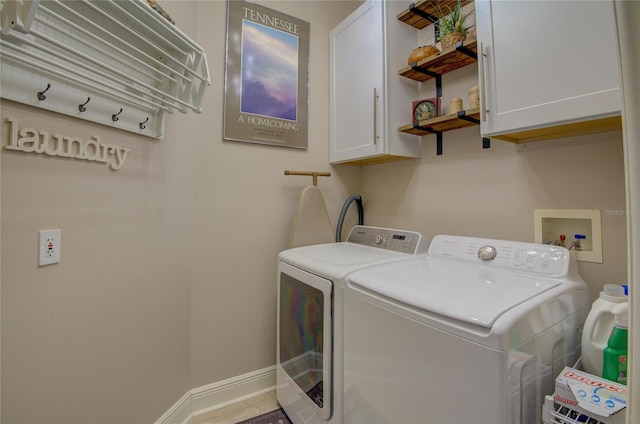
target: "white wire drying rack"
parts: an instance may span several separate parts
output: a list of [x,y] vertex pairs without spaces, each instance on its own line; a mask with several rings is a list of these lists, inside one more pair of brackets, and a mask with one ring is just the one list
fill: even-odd
[[607,424],[607,421],[600,421],[593,417],[576,411],[570,408],[556,404],[554,405],[554,409],[551,413],[552,418],[550,422],[554,424]]
[[0,94],[3,98],[160,139],[164,132],[164,113],[195,111],[200,113],[205,88],[210,85],[210,77],[204,50],[147,4],[146,0],[0,0],[1,27],[0,50],[1,83]]

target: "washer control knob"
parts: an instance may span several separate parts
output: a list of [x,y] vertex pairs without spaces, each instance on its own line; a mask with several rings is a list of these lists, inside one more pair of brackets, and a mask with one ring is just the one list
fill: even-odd
[[380,245],[384,243],[385,239],[383,235],[379,234],[377,234],[375,238],[375,243],[376,245]]
[[478,256],[481,260],[486,261],[490,261],[494,259],[496,257],[497,253],[496,249],[491,246],[487,245],[482,247],[478,250]]

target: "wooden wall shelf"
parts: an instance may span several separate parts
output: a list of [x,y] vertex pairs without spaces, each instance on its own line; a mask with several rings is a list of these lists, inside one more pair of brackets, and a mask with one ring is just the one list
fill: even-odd
[[[439,4],[441,9],[445,14],[449,9],[453,9],[457,4],[457,0],[423,0],[411,4],[410,7],[397,15],[397,19],[417,29],[422,29],[434,23],[434,19],[437,20],[439,16],[439,12],[436,3]],[[474,0],[461,0],[461,7],[471,2]],[[428,18],[425,15],[431,16],[433,19]]]
[[[457,43],[456,46],[444,50],[436,54],[414,63],[398,71],[399,75],[421,82],[434,78],[433,74],[442,75],[462,67],[475,63],[478,60],[472,56],[477,54],[477,43],[476,38]],[[428,73],[422,72],[427,71]]]
[[[477,62],[477,41],[474,37],[458,43],[451,47],[399,70],[397,74],[415,81],[423,82],[435,78],[436,94],[438,98],[442,97],[442,75]],[[479,125],[480,108],[473,108],[468,110],[438,117],[429,120],[421,121],[416,125],[406,125],[398,128],[399,132],[420,136],[434,134],[437,138],[437,155],[442,155],[443,132]],[[432,24],[435,24],[434,30],[437,35],[440,12],[445,13],[456,7],[458,0],[423,0],[416,3],[411,3],[407,9],[397,15],[398,20],[420,30]],[[483,137],[483,148],[490,148],[490,140]],[[471,3],[475,0],[461,0],[461,6]]]
[[452,114],[441,116],[428,120],[420,121],[418,126],[411,125],[406,125],[398,128],[398,131],[405,133],[412,134],[420,136],[460,129],[467,127],[479,125],[480,109],[478,107]]

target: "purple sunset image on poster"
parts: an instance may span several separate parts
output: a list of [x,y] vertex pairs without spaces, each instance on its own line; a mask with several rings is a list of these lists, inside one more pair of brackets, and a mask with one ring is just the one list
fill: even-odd
[[298,73],[298,36],[243,19],[242,30],[242,71],[241,112],[295,121],[297,120]]

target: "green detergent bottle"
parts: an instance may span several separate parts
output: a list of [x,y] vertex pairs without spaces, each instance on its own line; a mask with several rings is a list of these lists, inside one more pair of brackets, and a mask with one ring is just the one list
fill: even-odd
[[603,366],[602,377],[611,381],[626,385],[627,383],[627,363],[628,341],[628,302],[624,302],[615,306],[611,311],[615,316],[615,322],[606,347],[603,353]]

